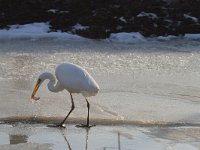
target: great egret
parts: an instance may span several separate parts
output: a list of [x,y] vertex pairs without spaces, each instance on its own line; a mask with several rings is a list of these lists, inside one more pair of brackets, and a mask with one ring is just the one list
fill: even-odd
[[[40,98],[39,97],[35,97],[35,95],[38,89],[42,83],[45,79],[48,79],[49,81],[47,85],[49,90],[52,92],[57,92],[61,91],[65,89],[70,93],[71,101],[71,108],[69,112],[62,122],[54,127],[64,127],[64,123],[70,114],[74,109],[75,107],[72,95],[72,93],[80,93],[84,96],[87,103],[88,114],[87,117],[87,124],[83,125],[79,125],[79,127],[91,127],[91,125],[89,125],[89,113],[90,105],[87,99],[87,97],[94,96],[98,93],[99,89],[99,86],[90,74],[84,69],[77,65],[70,63],[64,63],[59,65],[58,65],[55,71],[56,79],[53,74],[46,72],[42,73],[39,77],[36,84],[32,94],[31,98],[35,100],[39,100]],[[57,77],[57,82],[56,80]]]

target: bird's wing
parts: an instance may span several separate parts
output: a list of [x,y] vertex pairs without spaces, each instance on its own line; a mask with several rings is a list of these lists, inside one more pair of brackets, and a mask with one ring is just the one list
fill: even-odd
[[63,66],[59,66],[56,70],[56,76],[62,86],[68,90],[68,91],[73,92],[80,93],[82,91],[88,91],[92,88],[91,87],[95,86],[94,81],[94,79],[90,76],[88,72],[82,68],[72,65],[61,65]]

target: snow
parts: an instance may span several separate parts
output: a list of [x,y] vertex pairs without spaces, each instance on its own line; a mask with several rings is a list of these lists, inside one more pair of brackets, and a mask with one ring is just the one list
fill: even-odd
[[119,20],[125,23],[127,23],[126,19],[124,17],[120,17]]
[[[0,39],[4,39],[23,38],[29,38],[33,39],[42,38],[56,38],[65,40],[82,41],[86,40],[86,38],[81,37],[77,35],[75,35],[65,32],[50,32],[49,25],[48,23],[31,23],[33,24],[19,25],[11,25],[9,29],[4,29],[0,30]],[[106,39],[106,41],[113,42],[132,43],[133,43],[136,41],[143,41],[147,39],[148,38],[143,37],[139,32],[131,32],[129,33],[123,32],[119,33],[112,33],[108,39]],[[170,36],[160,36],[155,39],[160,40],[172,40],[176,38],[180,38],[191,39],[191,40],[195,39],[200,39],[200,34],[187,34],[183,37],[179,37],[168,35]],[[77,30],[83,30],[89,28],[88,26],[83,26],[80,24],[76,24],[76,25],[72,27],[72,29]]]
[[154,19],[158,18],[159,17],[155,14],[153,13],[151,13],[142,12],[138,14],[137,17],[148,17]]
[[198,23],[198,18],[191,16],[187,14],[184,14],[184,16],[185,18],[193,20],[195,23]]
[[7,29],[0,30],[0,39],[4,39],[21,38],[57,38],[61,39],[76,40],[85,39],[79,36],[70,34],[71,33],[61,32],[50,32],[49,25],[48,23],[31,23],[33,24],[19,25],[12,25],[8,27],[10,27],[7,31]]
[[61,11],[58,9],[50,9],[46,12],[50,12],[55,14],[56,13],[61,13],[59,14],[64,13],[69,13],[69,11]]
[[49,31],[49,28],[47,24],[43,23],[32,23],[34,24],[19,25],[14,25],[10,26],[12,32],[23,33],[29,33],[34,34],[45,33]]
[[169,40],[178,39],[183,39],[192,40],[196,40],[200,39],[200,34],[185,34],[185,36],[183,37],[176,36],[172,35],[164,36],[160,36],[156,37],[156,39],[165,41]]
[[55,13],[59,11],[58,9],[49,9],[47,12]]
[[178,38],[180,37],[178,37],[173,35],[170,35],[166,36],[160,36],[156,37],[156,39],[165,41],[172,40]]
[[138,32],[132,32],[130,33],[122,32],[120,33],[112,33],[110,36],[109,40],[113,42],[122,42],[129,43],[140,40],[144,40],[144,37]]
[[185,34],[185,38],[190,39],[200,39],[200,34]]
[[84,26],[80,24],[77,24],[72,27],[72,28],[76,30],[84,30],[89,28],[89,26]]

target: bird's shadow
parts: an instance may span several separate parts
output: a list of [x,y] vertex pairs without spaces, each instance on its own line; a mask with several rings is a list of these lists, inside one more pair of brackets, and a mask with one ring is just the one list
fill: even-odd
[[[61,133],[64,138],[65,142],[66,141],[68,149],[71,150],[72,150],[71,146],[64,132],[66,130],[62,128],[60,129],[59,129]],[[89,149],[88,148],[88,143],[89,131],[90,129],[89,128],[85,128],[86,132],[86,136],[85,145],[85,150]]]

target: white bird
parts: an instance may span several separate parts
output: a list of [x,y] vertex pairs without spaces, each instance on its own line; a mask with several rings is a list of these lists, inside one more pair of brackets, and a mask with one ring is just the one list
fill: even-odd
[[[64,123],[75,107],[72,95],[72,93],[80,93],[84,96],[87,103],[88,112],[87,119],[87,124],[83,125],[79,125],[79,127],[91,127],[91,125],[89,125],[89,113],[90,105],[87,99],[87,97],[94,96],[98,93],[99,89],[99,86],[93,78],[86,70],[79,66],[71,63],[64,63],[59,65],[58,65],[55,71],[56,79],[53,74],[46,72],[42,73],[39,77],[36,84],[32,94],[31,98],[35,100],[39,100],[40,98],[39,97],[35,97],[35,95],[38,89],[42,83],[45,79],[48,79],[49,81],[47,85],[49,90],[52,92],[57,92],[61,91],[65,89],[70,93],[71,100],[72,106],[71,104],[71,109],[67,115],[61,123],[57,125],[53,125],[56,127],[64,127]],[[56,80],[57,77],[57,82]]]

